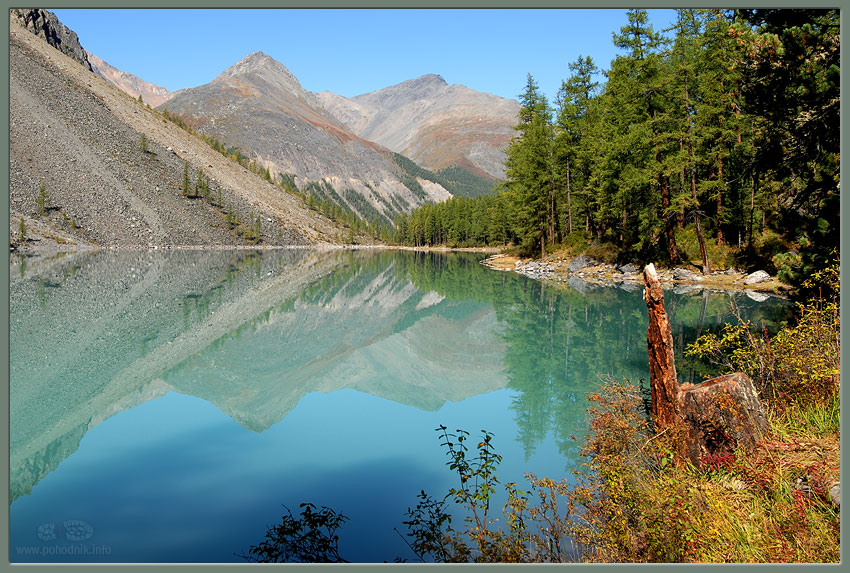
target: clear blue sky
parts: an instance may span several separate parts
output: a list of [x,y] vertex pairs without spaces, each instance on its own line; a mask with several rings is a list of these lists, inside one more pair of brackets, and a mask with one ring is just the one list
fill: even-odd
[[[308,91],[321,92],[327,90],[349,97],[373,91],[429,73],[441,74],[449,84],[458,83],[480,91],[515,99],[525,87],[527,73],[531,73],[548,99],[553,100],[562,81],[569,76],[568,64],[581,56],[591,56],[599,68],[606,69],[617,54],[611,35],[627,22],[625,9],[498,10],[494,9],[454,10],[389,10],[385,9],[315,10],[302,9],[256,10],[55,9],[60,20],[78,34],[83,47],[115,67],[172,90],[207,84],[219,73],[252,52],[263,51],[285,65]],[[675,17],[674,10],[650,10],[650,18],[656,30],[666,28]]]

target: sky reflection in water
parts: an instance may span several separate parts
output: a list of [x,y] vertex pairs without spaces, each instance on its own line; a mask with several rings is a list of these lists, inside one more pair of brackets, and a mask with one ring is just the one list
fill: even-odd
[[[11,557],[12,561],[215,562],[241,561],[237,554],[261,540],[267,527],[280,521],[284,503],[296,512],[301,501],[329,506],[351,518],[341,531],[340,553],[351,561],[415,560],[396,532],[420,489],[439,496],[454,485],[435,427],[493,431],[498,452],[504,456],[500,478],[522,483],[524,471],[561,478],[575,466],[584,424],[585,396],[605,373],[636,380],[645,376],[645,311],[639,293],[615,289],[556,292],[519,276],[496,273],[477,265],[477,256],[288,251],[264,253],[99,253],[12,269],[11,325]],[[729,316],[726,297],[669,294],[674,331],[681,345]],[[757,304],[739,296],[744,311],[756,319],[772,320],[783,306],[773,301]],[[89,527],[75,537],[70,532],[78,521]],[[36,347],[51,348],[49,365]],[[101,554],[68,555],[96,547]]]

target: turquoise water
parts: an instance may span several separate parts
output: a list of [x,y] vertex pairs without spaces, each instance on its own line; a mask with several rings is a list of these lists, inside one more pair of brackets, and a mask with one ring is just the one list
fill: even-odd
[[[524,482],[523,472],[562,478],[578,466],[587,397],[607,375],[637,381],[648,376],[645,342],[647,321],[640,289],[575,287],[557,290],[514,274],[491,271],[477,263],[481,255],[393,252],[284,250],[280,251],[108,252],[80,253],[49,261],[15,260],[11,268],[10,335],[10,549],[12,562],[236,562],[285,512],[306,501],[331,507],[350,518],[340,531],[340,555],[356,563],[416,559],[397,532],[421,489],[439,497],[456,484],[434,428],[493,431],[495,447],[504,458],[498,474],[502,482]],[[666,292],[678,353],[698,335],[729,320],[732,299],[747,318],[770,323],[784,312],[785,302],[772,298],[760,303],[743,295]],[[700,380],[701,370],[680,358],[679,378]]]

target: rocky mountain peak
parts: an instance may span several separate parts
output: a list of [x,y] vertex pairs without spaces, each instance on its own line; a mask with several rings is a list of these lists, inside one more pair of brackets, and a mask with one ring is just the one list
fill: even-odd
[[327,92],[316,95],[316,99],[328,113],[360,137],[377,143],[406,156],[428,169],[435,170],[457,166],[496,178],[504,178],[504,149],[515,133],[513,126],[520,106],[518,102],[474,90],[459,84],[448,84],[441,75],[427,74],[380,90],[348,98]]
[[13,9],[10,14],[17,19],[23,27],[27,29],[37,36],[44,38],[48,44],[79,62],[91,71],[92,67],[87,57],[87,53],[80,44],[77,34],[59,21],[55,14],[43,9]]
[[212,83],[225,82],[236,80],[248,82],[258,87],[264,85],[272,91],[288,92],[303,99],[309,99],[308,93],[303,88],[298,80],[283,64],[261,51],[250,54],[225,70],[214,79]]
[[282,64],[270,56],[261,51],[250,54],[222,72],[216,79],[223,79],[244,76],[251,74],[255,74],[264,75],[270,73],[281,74],[289,78],[298,85],[298,82],[294,75]]
[[255,71],[268,67],[274,66],[276,64],[281,65],[270,56],[261,51],[258,51],[248,55],[226,70],[222,74],[238,75]]
[[417,78],[405,81],[399,84],[372,93],[359,96],[355,99],[367,99],[376,98],[385,104],[394,105],[402,105],[408,102],[421,99],[427,99],[433,97],[449,85],[442,76],[435,74],[427,74]]
[[404,83],[408,84],[411,89],[430,87],[443,87],[448,85],[445,79],[439,74],[427,74]]

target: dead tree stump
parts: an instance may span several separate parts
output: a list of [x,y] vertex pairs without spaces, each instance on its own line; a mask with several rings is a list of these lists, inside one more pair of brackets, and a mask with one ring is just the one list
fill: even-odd
[[679,412],[688,429],[686,444],[687,455],[694,463],[702,456],[723,452],[732,453],[738,445],[752,446],[759,441],[768,428],[768,422],[765,410],[749,377],[743,373],[734,373],[715,378],[685,389],[679,393]]
[[652,415],[656,434],[675,427],[682,428],[684,442],[678,445],[679,453],[696,463],[701,456],[722,452],[732,452],[739,443],[748,446],[757,442],[768,427],[767,416],[753,384],[746,374],[736,373],[723,376],[695,385],[679,386],[675,367],[672,332],[663,301],[663,294],[654,265],[650,264],[644,268],[645,291],[644,296],[649,312],[648,345]]
[[644,298],[647,304],[649,315],[649,325],[647,339],[649,356],[652,415],[656,430],[673,425],[678,421],[678,391],[679,387],[674,359],[674,345],[671,328],[664,305],[663,293],[654,265],[649,263],[644,270],[645,285]]

